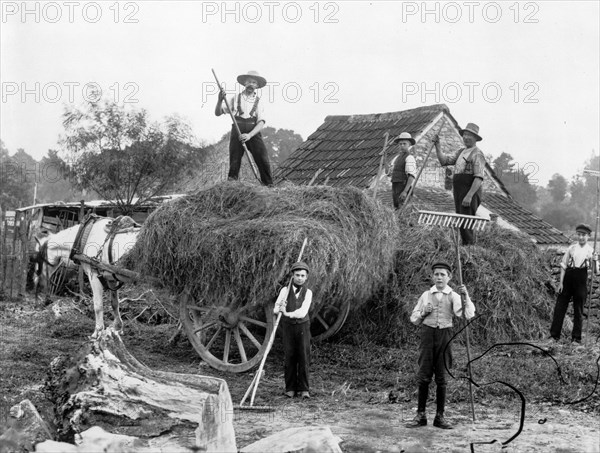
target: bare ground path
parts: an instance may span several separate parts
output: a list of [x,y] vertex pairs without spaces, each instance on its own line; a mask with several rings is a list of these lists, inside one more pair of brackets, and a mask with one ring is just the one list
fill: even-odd
[[[397,367],[404,368],[404,374],[411,374],[410,366],[401,361],[406,351],[328,344],[315,350],[312,368],[312,385],[314,398],[306,401],[288,399],[281,395],[283,376],[280,349],[276,345],[269,359],[257,393],[256,405],[273,405],[277,410],[270,412],[260,412],[223,409],[222,417],[233,417],[238,448],[290,427],[326,425],[343,440],[342,449],[349,452],[463,452],[468,451],[485,452],[600,452],[600,421],[597,398],[589,405],[568,405],[551,403],[528,395],[526,417],[522,432],[504,448],[502,444],[515,435],[519,428],[520,400],[479,390],[475,392],[477,422],[471,422],[465,382],[453,381],[446,415],[457,427],[453,430],[440,430],[431,426],[435,405],[431,400],[428,406],[429,426],[417,429],[407,429],[403,425],[414,416],[415,395],[412,386],[402,384]],[[0,301],[0,360],[2,367],[0,386],[0,429],[6,420],[8,408],[25,398],[31,399],[45,419],[51,419],[52,409],[42,393],[47,365],[57,354],[75,352],[93,330],[93,322],[78,309],[66,310],[62,317],[55,318],[51,307],[35,307],[31,301],[23,303]],[[150,367],[177,372],[207,374],[225,378],[229,385],[234,404],[238,404],[252,379],[252,373],[230,374],[216,372],[203,363],[185,340],[173,346],[167,346],[166,341],[173,332],[173,325],[151,326],[128,322],[123,340],[133,354]],[[388,396],[390,390],[397,392],[397,401],[391,405]],[[595,375],[595,369],[591,363],[589,373]],[[71,301],[66,301],[64,307],[74,306]]]

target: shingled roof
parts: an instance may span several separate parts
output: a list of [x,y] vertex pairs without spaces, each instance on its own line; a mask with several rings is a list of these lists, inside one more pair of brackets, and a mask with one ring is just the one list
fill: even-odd
[[345,186],[368,187],[378,172],[385,132],[389,132],[391,138],[407,130],[414,137],[421,135],[445,112],[451,119],[447,106],[440,104],[398,112],[361,115],[327,116],[324,123],[296,150],[292,153],[275,174],[276,179],[284,179],[300,184],[309,182],[318,170],[322,169],[315,181],[320,182],[327,180],[330,186]]
[[[275,171],[275,181],[285,180],[298,184],[306,184],[313,180],[315,184],[326,184],[332,186],[352,186],[363,188],[373,187],[378,175],[385,132],[392,138],[402,132],[410,132],[417,142],[413,149],[418,168],[423,166],[427,152],[431,147],[431,138],[439,133],[442,149],[455,149],[462,145],[459,126],[446,105],[438,104],[397,112],[359,115],[327,116],[323,124]],[[560,231],[520,206],[510,195],[502,182],[495,175],[491,167],[486,162],[486,175],[482,205],[512,227],[530,235],[531,239],[539,245],[563,245],[569,243],[569,239]],[[454,212],[454,204],[451,191],[445,183],[445,171],[433,155],[427,162],[414,194],[413,204],[421,209],[448,212]],[[391,184],[388,177],[380,177],[378,198],[391,206]],[[386,166],[393,161],[393,155],[386,160]]]

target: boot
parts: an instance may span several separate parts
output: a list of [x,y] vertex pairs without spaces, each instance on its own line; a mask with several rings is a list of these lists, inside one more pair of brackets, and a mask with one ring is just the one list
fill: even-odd
[[434,426],[443,429],[452,429],[453,427],[445,420],[444,416],[446,393],[446,385],[442,385],[438,384],[436,390],[436,401],[437,409],[436,416],[433,423]]
[[453,426],[447,422],[442,413],[437,412],[433,423],[434,426],[443,429],[453,429]]
[[420,383],[418,390],[418,408],[416,417],[410,422],[405,426],[409,428],[414,428],[427,425],[427,421],[425,412],[428,395],[429,384]]
[[423,412],[419,411],[413,420],[406,424],[405,426],[408,428],[415,428],[428,425],[427,424],[427,420],[426,415],[424,411]]

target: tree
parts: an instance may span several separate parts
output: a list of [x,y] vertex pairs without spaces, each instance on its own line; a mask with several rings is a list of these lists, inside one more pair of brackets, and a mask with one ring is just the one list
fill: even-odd
[[548,184],[548,188],[554,202],[559,203],[564,202],[567,192],[567,180],[561,174],[555,173],[549,181]]
[[292,151],[298,148],[303,141],[302,137],[294,132],[293,130],[283,129],[277,129],[270,127],[265,127],[261,132],[271,159],[276,165],[279,165],[288,158]]
[[150,123],[146,110],[128,110],[112,101],[87,102],[84,109],[67,107],[62,118],[66,134],[60,141],[63,149],[71,157],[68,163],[70,178],[81,188],[95,190],[102,198],[114,200],[122,212],[130,213],[135,205],[143,203],[152,197],[166,192],[204,157],[201,149],[193,146],[194,139],[189,126],[177,116],[168,117],[161,123]]
[[0,205],[3,210],[8,209],[12,209],[32,204],[33,200],[34,187],[36,182],[37,174],[37,162],[28,154],[23,149],[19,149],[13,156],[10,156],[8,150],[2,141],[0,141]]
[[537,194],[536,189],[529,181],[529,175],[520,168],[515,168],[516,164],[513,162],[513,158],[510,154],[503,152],[493,162],[493,168],[496,175],[502,182],[513,198],[523,206],[531,210],[535,210],[535,206],[537,199]]

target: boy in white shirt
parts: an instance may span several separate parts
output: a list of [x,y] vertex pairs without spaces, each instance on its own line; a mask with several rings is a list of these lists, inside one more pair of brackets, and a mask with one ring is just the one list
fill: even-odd
[[[413,428],[428,425],[425,411],[430,383],[434,374],[437,386],[436,393],[437,410],[433,425],[442,429],[450,429],[454,428],[444,418],[446,391],[446,366],[451,369],[452,363],[452,357],[449,342],[452,336],[452,322],[453,316],[461,317],[463,312],[461,296],[452,290],[448,285],[452,276],[450,265],[444,262],[437,262],[432,265],[432,278],[434,285],[420,297],[411,315],[410,319],[413,324],[421,326],[421,336],[419,360],[419,370],[417,375],[418,389],[418,407],[416,416],[406,427]],[[469,296],[465,285],[460,285],[458,291],[465,297],[466,319],[474,318],[475,307]]]
[[292,265],[291,270],[293,277],[290,293],[286,287],[282,287],[274,308],[274,313],[282,313],[281,323],[282,327],[284,354],[284,365],[285,395],[289,397],[300,396],[304,398],[310,398],[309,387],[310,341],[310,319],[308,314],[312,300],[312,291],[305,286],[308,275],[309,269],[306,263],[298,262]]
[[561,262],[561,267],[557,301],[555,306],[552,324],[550,330],[551,339],[556,341],[560,339],[563,322],[569,303],[572,298],[574,315],[572,335],[572,342],[581,343],[583,310],[584,304],[587,297],[587,288],[588,268],[592,267],[593,249],[587,242],[591,233],[591,228],[583,223],[576,227],[577,243],[571,245],[565,253]]

